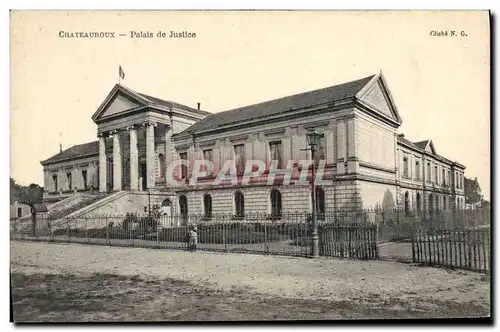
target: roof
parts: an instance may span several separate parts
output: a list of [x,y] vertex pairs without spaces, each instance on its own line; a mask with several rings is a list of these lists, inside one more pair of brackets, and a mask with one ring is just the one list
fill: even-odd
[[298,94],[238,108],[209,115],[182,132],[184,133],[194,133],[227,125],[278,114],[294,109],[298,109],[310,106],[354,97],[375,75],[373,75],[353,81],[329,87]]
[[48,164],[57,162],[69,159],[72,159],[90,155],[97,154],[99,153],[99,141],[93,141],[91,142],[73,146],[41,162],[43,166],[43,164]]
[[185,105],[176,102],[164,100],[162,99],[134,91],[134,92],[138,94],[142,97],[150,101],[154,104],[161,106],[168,107],[166,108],[174,107],[196,113],[202,115],[208,115],[213,113],[211,113],[206,111],[195,109]]
[[34,212],[46,212],[48,211],[47,207],[45,203],[33,203],[35,204],[30,204],[31,207]]
[[414,143],[404,137],[404,135],[400,134],[398,136],[398,141],[404,143],[409,146],[415,148],[422,150],[425,149],[425,144],[423,148],[418,146]]
[[425,141],[414,142],[413,144],[419,148],[420,149],[424,150],[429,143],[430,140],[423,140]]

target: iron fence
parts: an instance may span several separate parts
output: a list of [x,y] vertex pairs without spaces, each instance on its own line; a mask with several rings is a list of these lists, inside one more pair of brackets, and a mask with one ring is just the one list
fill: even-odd
[[[37,217],[36,222],[29,220],[11,222],[11,238],[21,240],[32,240],[122,246],[129,246],[188,250],[190,225],[197,225],[197,250],[228,252],[239,252],[301,256],[311,256],[312,234],[311,214],[307,212],[283,213],[278,216],[260,213],[238,216],[229,214],[160,216],[156,214],[90,215],[59,219],[48,217]],[[324,256],[370,259],[385,259],[413,261],[412,249],[417,231],[441,229],[452,230],[464,230],[477,229],[490,225],[490,209],[451,211],[405,211],[397,210],[362,210],[358,211],[340,210],[333,213],[318,213],[319,255]]]

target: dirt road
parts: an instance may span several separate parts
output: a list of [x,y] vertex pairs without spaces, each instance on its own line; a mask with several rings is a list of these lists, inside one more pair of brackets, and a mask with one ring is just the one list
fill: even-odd
[[172,320],[237,320],[260,319],[322,319],[404,317],[439,317],[488,316],[490,309],[490,279],[478,273],[415,266],[393,262],[298,258],[242,254],[196,253],[136,248],[124,248],[11,241],[11,264],[15,317],[16,321],[33,321]]

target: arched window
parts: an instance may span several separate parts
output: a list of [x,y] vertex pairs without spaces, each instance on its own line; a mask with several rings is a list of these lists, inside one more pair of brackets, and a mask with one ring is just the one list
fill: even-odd
[[408,191],[406,191],[404,197],[404,201],[405,215],[408,215],[409,213],[410,208],[409,195]]
[[162,201],[161,206],[170,207],[171,205],[171,201],[168,199],[166,199]]
[[185,195],[181,195],[179,198],[180,218],[181,216],[182,225],[186,225],[187,224],[188,214],[188,203],[187,198]]
[[436,194],[435,197],[435,207],[436,211],[439,210],[440,205],[439,204],[439,195]]
[[234,196],[235,204],[235,215],[238,217],[243,217],[244,215],[244,198],[243,194],[239,191],[236,191]]
[[204,215],[207,218],[211,218],[212,214],[212,200],[211,195],[207,194],[206,193],[203,197]]
[[322,187],[316,187],[315,192],[316,190],[316,212],[321,215],[325,213],[325,193]]
[[159,176],[160,178],[164,178],[166,175],[165,161],[165,157],[163,154],[159,154],[158,156],[159,166]]
[[416,196],[416,206],[418,211],[422,210],[421,209],[421,197],[420,193],[417,193]]
[[447,208],[446,196],[443,196],[443,210],[446,210]]
[[429,194],[428,203],[428,210],[431,211],[433,210],[434,198],[433,194]]
[[270,193],[271,209],[271,216],[274,217],[281,217],[282,213],[282,200],[281,193],[276,189],[272,189]]

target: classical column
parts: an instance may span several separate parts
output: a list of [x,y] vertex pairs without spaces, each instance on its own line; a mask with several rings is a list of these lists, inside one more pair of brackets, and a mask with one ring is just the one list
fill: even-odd
[[146,160],[147,176],[146,182],[148,190],[155,187],[155,174],[154,170],[155,160],[155,152],[154,154],[155,145],[154,128],[157,124],[153,122],[149,122],[145,124],[146,126]]
[[99,191],[102,192],[106,192],[107,190],[107,177],[106,179],[107,173],[107,165],[105,149],[105,136],[103,133],[99,134]]
[[345,123],[343,119],[339,119],[337,122],[337,131],[336,129],[337,135],[337,174],[345,174],[346,172],[345,164],[347,157],[346,149],[347,141]]
[[[173,146],[171,137],[172,135],[172,128],[169,126],[167,126],[165,132],[165,165],[166,165],[165,169],[169,169],[167,168],[172,164],[173,160]],[[166,177],[166,174],[161,175]]]
[[113,190],[118,191],[122,190],[122,154],[120,142],[120,134],[116,129],[113,133]]
[[130,126],[126,129],[129,131],[130,141],[130,190],[138,190],[139,188],[138,177],[139,179],[138,170],[138,150],[137,129],[135,126]]

